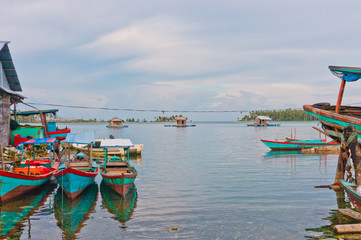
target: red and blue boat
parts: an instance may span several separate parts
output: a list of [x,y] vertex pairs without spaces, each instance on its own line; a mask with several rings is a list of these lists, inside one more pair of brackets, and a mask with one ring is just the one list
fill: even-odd
[[[55,146],[58,142],[59,141],[55,138],[42,138],[38,139],[31,139],[24,142],[19,145],[18,148],[20,148],[22,153],[21,167],[27,167],[29,164],[33,166],[35,165],[38,166],[44,166],[48,168],[51,168],[54,163],[59,161],[58,157],[55,151]],[[48,152],[47,156],[36,157],[36,148],[43,145],[46,145],[46,148]],[[30,148],[28,147],[32,147],[33,158],[31,159],[24,159],[24,148]]]
[[[38,164],[33,165],[31,161],[29,161],[27,166],[25,167],[16,168],[12,169],[6,166],[8,164],[12,164],[13,162],[4,162],[1,167],[0,174],[0,199],[2,203],[3,203],[18,197],[37,188],[48,182],[55,172],[59,166],[59,162],[55,162],[54,158],[50,159],[52,167],[49,168]],[[34,139],[34,141],[38,141],[39,144],[42,143],[52,142],[52,139]]]
[[77,143],[90,143],[89,156],[81,152],[75,155],[71,159],[67,159],[68,155],[67,153],[65,163],[60,166],[57,171],[54,175],[58,183],[69,199],[74,199],[78,196],[93,182],[99,171],[98,167],[96,163],[92,161],[92,143],[95,141],[94,136],[94,132],[84,132],[86,133],[72,134],[68,134],[66,139],[65,150],[67,152],[69,151],[68,144]]
[[336,142],[328,142],[325,140],[320,139],[314,140],[301,140],[291,139],[283,141],[279,141],[275,140],[276,141],[261,139],[262,142],[268,147],[272,150],[280,151],[287,150],[300,150],[309,148],[322,147],[332,146],[335,147],[340,146],[340,143]]
[[[100,147],[104,148],[105,153],[104,160],[104,166],[100,170],[104,183],[111,187],[115,191],[121,196],[125,196],[127,193],[133,186],[138,173],[136,169],[129,165],[129,148],[133,146],[132,142],[128,139],[106,139],[101,141]],[[124,148],[124,154],[123,160],[116,156],[114,156],[109,159],[108,154],[108,149],[113,147],[120,147]]]

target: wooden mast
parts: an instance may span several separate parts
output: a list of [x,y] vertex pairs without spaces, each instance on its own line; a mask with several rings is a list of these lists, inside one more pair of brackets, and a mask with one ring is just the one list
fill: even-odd
[[335,111],[336,115],[337,114],[339,113],[342,100],[345,87],[346,83],[346,81],[342,79],[341,85],[340,88],[338,97],[336,106]]

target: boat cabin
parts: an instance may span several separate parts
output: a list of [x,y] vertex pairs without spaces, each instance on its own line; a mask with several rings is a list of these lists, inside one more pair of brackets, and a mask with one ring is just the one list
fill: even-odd
[[185,126],[188,124],[186,123],[187,117],[179,117],[175,119],[177,124],[177,126]]
[[255,125],[262,125],[266,126],[270,124],[268,123],[273,120],[270,117],[266,116],[257,116],[255,119]]

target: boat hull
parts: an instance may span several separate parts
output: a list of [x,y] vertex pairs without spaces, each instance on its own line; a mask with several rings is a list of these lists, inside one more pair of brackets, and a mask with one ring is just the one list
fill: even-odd
[[100,169],[96,168],[95,172],[89,172],[80,170],[73,168],[69,167],[64,169],[59,169],[54,175],[58,183],[69,199],[74,199],[80,195],[90,184],[94,182],[94,179],[97,175],[99,170]]
[[304,141],[306,142],[298,141],[290,141],[292,142],[284,141],[275,141],[265,140],[261,139],[262,142],[268,147],[272,150],[300,150],[310,148],[320,147],[333,146],[340,146],[340,144],[335,142],[328,142],[324,143],[320,142],[310,142]]
[[350,200],[354,207],[360,210],[361,210],[361,196],[354,190],[349,186],[346,183],[343,179],[340,179],[340,182],[342,186],[346,192]]
[[20,196],[39,187],[48,182],[55,171],[54,169],[46,174],[40,175],[26,175],[9,172],[4,171],[0,169],[0,198],[2,203],[4,203]]
[[135,168],[132,174],[124,174],[112,175],[106,174],[102,169],[100,172],[103,178],[103,181],[121,196],[125,196],[129,190],[134,184],[137,174],[137,170],[136,172]]

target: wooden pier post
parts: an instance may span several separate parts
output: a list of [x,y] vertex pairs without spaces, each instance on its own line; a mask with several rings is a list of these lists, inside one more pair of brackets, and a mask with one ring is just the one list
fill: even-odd
[[346,164],[349,157],[349,148],[345,145],[347,144],[341,144],[337,167],[336,172],[335,180],[333,184],[330,187],[333,189],[340,189],[341,187],[339,179],[344,179],[345,171]]

